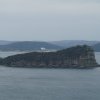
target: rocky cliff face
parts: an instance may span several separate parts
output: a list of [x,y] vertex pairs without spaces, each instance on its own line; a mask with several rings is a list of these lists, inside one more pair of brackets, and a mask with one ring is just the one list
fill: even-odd
[[81,68],[96,67],[97,65],[95,58],[94,52],[91,48],[91,47],[85,45],[83,46],[78,46],[70,48],[55,52],[34,52],[30,53],[22,54],[17,55],[8,57],[1,60],[0,63],[0,64],[12,67],[25,67],[42,68]]

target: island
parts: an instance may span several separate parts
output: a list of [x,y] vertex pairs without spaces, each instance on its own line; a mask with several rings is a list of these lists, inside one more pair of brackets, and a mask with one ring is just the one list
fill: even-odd
[[32,68],[93,68],[98,66],[97,61],[96,63],[95,55],[93,50],[90,46],[84,45],[80,45],[78,46],[72,47],[65,49],[53,52],[43,52],[45,51],[37,52],[32,52],[23,54],[19,54],[0,59],[0,65],[2,65],[11,67],[15,67]]

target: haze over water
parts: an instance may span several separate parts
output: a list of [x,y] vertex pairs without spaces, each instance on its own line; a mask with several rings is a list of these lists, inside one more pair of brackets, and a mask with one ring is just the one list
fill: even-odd
[[[0,66],[0,100],[100,100],[100,68],[82,70],[80,69],[37,69],[19,68],[15,68]],[[100,57],[99,55],[95,57],[99,59],[97,60],[100,61]],[[5,54],[7,54],[6,52]]]

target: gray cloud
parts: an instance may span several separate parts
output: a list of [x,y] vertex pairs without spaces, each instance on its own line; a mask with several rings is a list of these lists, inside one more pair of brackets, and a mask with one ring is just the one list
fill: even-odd
[[54,40],[73,39],[80,39],[95,40],[99,40],[100,34],[100,30],[99,25],[100,27],[99,21],[100,23],[100,10],[99,12],[100,6],[100,1],[98,0],[0,0],[0,39],[15,40]]

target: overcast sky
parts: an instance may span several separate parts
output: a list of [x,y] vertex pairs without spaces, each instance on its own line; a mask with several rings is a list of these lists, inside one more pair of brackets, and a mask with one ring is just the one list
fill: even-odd
[[41,41],[41,40],[45,41],[60,40],[100,40],[100,0],[0,0],[0,40],[37,40]]

